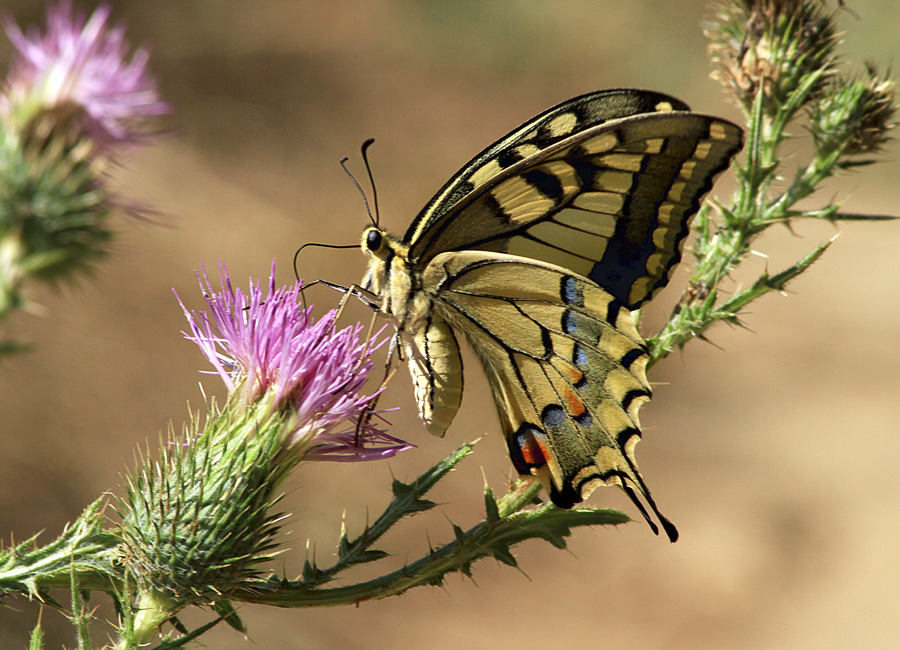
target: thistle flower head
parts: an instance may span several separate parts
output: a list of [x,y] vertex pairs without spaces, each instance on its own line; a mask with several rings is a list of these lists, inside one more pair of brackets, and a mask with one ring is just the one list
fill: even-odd
[[3,109],[23,124],[40,123],[48,113],[65,123],[73,120],[100,146],[140,142],[147,133],[148,119],[169,112],[169,106],[160,100],[155,81],[147,71],[148,51],[141,47],[128,59],[129,46],[124,36],[124,25],[108,28],[107,23],[111,10],[110,5],[102,4],[88,17],[74,9],[70,0],[63,0],[48,10],[46,27],[43,32],[34,27],[23,31],[9,18],[3,19],[3,25],[16,51],[7,83],[6,96],[2,99]]
[[317,322],[300,302],[301,283],[276,289],[273,266],[266,290],[252,280],[248,292],[233,287],[224,266],[220,266],[220,289],[214,289],[204,271],[199,277],[208,308],[205,312],[184,310],[191,330],[185,336],[198,345],[229,389],[228,402],[203,420],[195,417],[178,443],[172,438],[162,445],[160,462],[142,462],[126,484],[127,495],[119,502],[122,518],[120,559],[143,593],[166,600],[175,609],[186,603],[215,601],[259,574],[258,565],[273,556],[282,515],[272,510],[281,497],[277,489],[289,471],[302,460],[366,460],[389,457],[410,446],[378,429],[368,421],[376,394],[366,393],[364,387],[372,363],[370,355],[380,344],[376,337],[362,337],[360,325],[337,330],[333,311]]
[[221,289],[215,290],[204,272],[198,275],[209,310],[203,312],[184,310],[191,329],[185,337],[198,345],[228,388],[231,400],[244,407],[263,402],[269,410],[288,413],[292,422],[290,435],[285,440],[286,447],[299,448],[306,459],[367,460],[391,456],[409,446],[378,428],[369,417],[377,393],[366,393],[364,389],[372,365],[371,355],[381,344],[376,337],[361,338],[362,324],[337,330],[334,310],[317,321],[312,317],[312,308],[301,307],[302,282],[282,288],[275,288],[274,263],[265,295],[258,280],[247,292],[233,286],[224,266],[220,267]]
[[147,50],[139,49],[129,60],[123,26],[107,27],[111,7],[102,4],[90,17],[75,10],[69,0],[50,6],[43,31],[34,26],[22,30],[8,16],[1,21],[15,49],[8,79],[0,84],[0,167],[3,171],[3,208],[0,212],[0,306],[25,302],[20,292],[26,276],[48,281],[70,280],[107,254],[107,245],[113,234],[107,221],[116,205],[135,215],[141,213],[138,203],[117,197],[108,187],[108,170],[120,145],[141,142],[150,132],[150,118],[170,110],[158,97],[155,82],[147,72]]

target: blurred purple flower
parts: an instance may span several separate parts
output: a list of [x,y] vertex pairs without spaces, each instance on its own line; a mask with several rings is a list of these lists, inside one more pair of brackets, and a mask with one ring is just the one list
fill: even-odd
[[48,9],[46,31],[42,32],[32,25],[24,33],[9,17],[3,18],[3,25],[12,43],[18,51],[13,61],[7,84],[7,110],[19,106],[28,106],[25,112],[74,106],[81,109],[83,124],[91,137],[103,146],[127,143],[138,143],[149,133],[146,119],[170,112],[170,106],[160,100],[155,81],[147,71],[148,51],[141,47],[127,61],[128,44],[124,37],[125,29],[122,24],[109,29],[106,24],[111,11],[110,5],[102,4],[87,18],[83,12],[74,10],[70,0],[63,0]]
[[[291,411],[294,416],[287,446],[302,445],[307,460],[370,460],[392,456],[412,446],[389,435],[374,424],[369,416],[378,393],[364,394],[363,389],[372,366],[371,354],[385,341],[377,341],[380,331],[367,340],[360,340],[361,324],[337,330],[335,324],[336,312],[332,310],[315,322],[310,309],[301,307],[301,282],[275,289],[274,261],[266,295],[261,291],[259,281],[251,282],[249,293],[233,287],[224,265],[220,265],[220,291],[214,289],[204,270],[198,276],[209,311],[189,311],[179,299],[192,331],[184,336],[197,344],[225,383],[232,397],[237,392],[245,406],[266,398],[272,400],[274,409]],[[384,421],[376,411],[373,415]]]

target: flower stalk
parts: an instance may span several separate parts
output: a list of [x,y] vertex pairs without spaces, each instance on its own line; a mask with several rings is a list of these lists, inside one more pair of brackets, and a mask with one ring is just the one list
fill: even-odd
[[618,525],[631,520],[621,512],[587,507],[563,510],[549,503],[534,508],[541,485],[531,480],[515,481],[503,497],[497,500],[488,486],[484,487],[485,519],[467,530],[452,523],[453,541],[429,550],[426,555],[378,578],[352,585],[324,588],[336,575],[356,565],[381,559],[389,554],[372,547],[384,534],[403,518],[434,508],[437,504],[425,498],[426,493],[464,458],[472,452],[473,444],[465,444],[410,484],[394,481],[392,488],[394,499],[376,521],[351,541],[343,528],[338,543],[338,561],[328,569],[320,569],[308,557],[301,579],[293,581],[269,580],[253,584],[233,595],[237,601],[288,607],[313,607],[347,605],[399,595],[414,587],[428,585],[441,585],[446,575],[457,572],[471,577],[472,566],[477,560],[490,557],[510,566],[518,566],[512,548],[528,539],[543,539],[558,548],[566,548],[566,539],[577,526]]

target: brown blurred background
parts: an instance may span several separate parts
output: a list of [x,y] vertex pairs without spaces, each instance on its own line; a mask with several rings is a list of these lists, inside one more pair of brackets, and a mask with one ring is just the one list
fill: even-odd
[[[182,339],[183,317],[170,289],[200,306],[193,269],[223,260],[238,283],[265,275],[276,257],[280,282],[291,281],[290,257],[302,242],[355,243],[367,220],[359,196],[337,164],[345,154],[361,178],[357,149],[366,137],[377,138],[371,156],[380,193],[382,221],[398,235],[433,192],[475,152],[542,109],[575,95],[604,87],[634,86],[672,93],[698,110],[740,119],[713,80],[699,23],[707,8],[704,2],[556,0],[552,2],[370,0],[366,2],[115,1],[114,18],[126,21],[132,43],[149,43],[163,94],[175,106],[172,137],[132,158],[116,178],[121,191],[169,215],[167,228],[120,219],[114,253],[91,279],[57,292],[34,288],[31,295],[45,313],[17,316],[13,329],[36,347],[0,368],[0,537],[49,541],[103,491],[117,493],[137,447],[202,403],[198,370],[207,369],[197,349]],[[641,523],[578,532],[567,554],[535,541],[517,549],[523,573],[487,560],[476,565],[475,582],[452,575],[444,588],[418,588],[402,597],[349,608],[297,611],[245,606],[251,641],[223,626],[204,637],[207,647],[284,649],[589,647],[672,648],[897,648],[900,631],[900,369],[900,291],[896,290],[900,223],[852,224],[788,296],[767,296],[745,314],[750,331],[722,326],[652,370],[656,397],[642,412],[646,435],[638,459],[661,508],[679,527],[683,538],[671,546]],[[470,354],[464,408],[445,440],[430,439],[416,420],[408,378],[400,374],[382,403],[400,406],[392,430],[420,447],[388,463],[318,464],[301,468],[289,481],[288,552],[274,570],[289,577],[299,573],[308,539],[320,563],[329,563],[345,508],[352,533],[387,503],[391,475],[409,480],[463,441],[488,434],[472,457],[433,494],[446,508],[407,522],[381,546],[396,554],[392,567],[453,536],[447,518],[467,528],[480,518],[482,476],[500,493],[511,470],[481,372]],[[841,15],[846,51],[860,66],[862,59],[897,65],[900,12],[896,0],[856,0]],[[847,210],[898,215],[898,145],[892,144],[880,165],[832,182],[813,202],[845,196]],[[739,281],[783,268],[837,231],[827,224],[799,223],[795,235],[780,227],[761,240]],[[360,278],[365,263],[357,251],[308,250],[301,255],[301,276],[350,283]],[[36,606],[12,600],[0,612],[0,648],[22,648],[39,612]],[[683,269],[664,296],[645,311],[645,334],[658,328],[686,278]],[[43,612],[49,647],[76,646],[69,627],[55,611]],[[41,20],[42,2],[4,0],[3,8],[21,23]],[[599,490],[590,501],[638,516],[619,490]],[[324,309],[337,299],[324,291],[313,298]],[[99,615],[109,616],[108,600],[98,596]],[[10,46],[1,41],[0,62],[5,68]],[[733,180],[725,176],[718,192],[727,195]],[[223,393],[214,381],[203,379],[210,393]],[[368,318],[356,305],[350,319]],[[189,624],[209,619],[188,614]]]

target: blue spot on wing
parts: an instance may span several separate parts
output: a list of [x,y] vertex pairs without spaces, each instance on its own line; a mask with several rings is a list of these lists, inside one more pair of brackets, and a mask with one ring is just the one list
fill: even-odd
[[580,345],[576,343],[574,347],[573,354],[573,363],[577,366],[582,369],[586,369],[589,365],[589,361],[588,356],[585,350]]
[[551,429],[561,426],[566,420],[566,416],[565,412],[561,406],[553,404],[544,407],[541,415],[542,423],[546,428]]
[[584,296],[581,288],[575,278],[571,276],[563,276],[561,281],[560,294],[561,299],[567,304],[580,307],[584,307]]
[[593,425],[593,419],[589,412],[585,411],[585,412],[578,416],[574,418],[577,424],[583,428],[590,429]]

